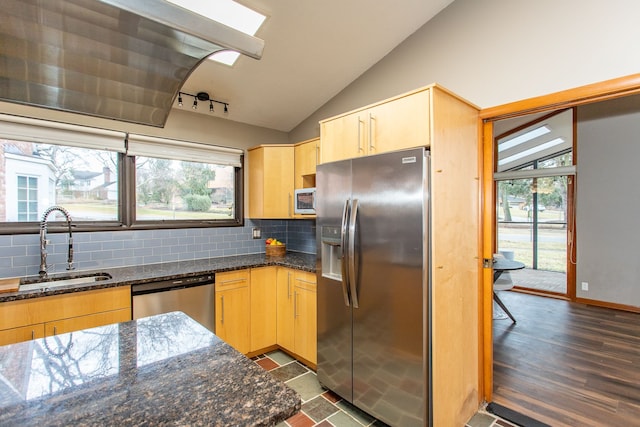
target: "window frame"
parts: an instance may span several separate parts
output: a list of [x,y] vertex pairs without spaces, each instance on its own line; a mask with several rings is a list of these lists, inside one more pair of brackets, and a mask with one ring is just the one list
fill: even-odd
[[240,155],[241,167],[234,167],[234,185],[236,190],[234,194],[235,217],[231,219],[216,219],[204,220],[200,219],[186,220],[139,220],[135,218],[136,210],[136,195],[135,156],[124,156],[124,167],[121,168],[125,178],[121,180],[123,199],[122,207],[130,207],[120,214],[124,225],[127,229],[166,229],[189,228],[218,227],[231,227],[244,225],[244,205],[243,207],[244,193],[243,179],[244,171],[244,155]]
[[[234,217],[229,219],[192,219],[136,220],[136,187],[135,164],[136,155],[128,155],[125,150],[117,152],[118,202],[117,212],[119,220],[93,221],[79,221],[73,223],[74,231],[79,232],[162,229],[199,228],[232,227],[244,226],[244,154],[239,154],[239,166],[234,166],[234,204],[235,208]],[[40,220],[35,221],[0,221],[0,235],[31,234],[39,232],[40,228]],[[59,221],[49,221],[48,226],[48,232],[67,232],[66,224]],[[68,145],[58,142],[43,141],[35,138],[28,142],[54,144],[65,146],[78,146],[78,143]],[[14,135],[5,136],[0,133],[0,138],[10,141],[28,141],[25,137],[19,138]],[[65,124],[53,124],[63,131],[69,130]],[[32,121],[44,123],[48,122],[31,119],[24,119],[29,126]],[[97,147],[87,143],[86,149],[97,149]],[[207,146],[206,144],[185,142],[185,144],[195,144]],[[216,148],[227,149],[223,147],[210,146],[214,151]],[[84,127],[90,133],[94,128]],[[97,132],[110,132],[95,128]],[[72,129],[76,125],[69,125]]]

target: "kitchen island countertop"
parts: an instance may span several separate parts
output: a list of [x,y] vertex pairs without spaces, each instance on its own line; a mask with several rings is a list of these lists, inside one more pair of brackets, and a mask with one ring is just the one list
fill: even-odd
[[288,418],[300,409],[301,402],[298,394],[183,313],[173,312],[166,314],[0,347],[0,425],[23,425],[56,426],[81,425],[91,426],[118,425],[261,426],[274,425]]
[[[315,272],[316,266],[316,255],[296,252],[287,252],[285,256],[281,257],[268,256],[262,253],[172,262],[125,267],[107,268],[92,270],[81,270],[63,273],[62,275],[69,278],[86,276],[92,273],[108,273],[112,279],[76,285],[63,286],[49,289],[43,292],[39,290],[14,292],[0,293],[0,303],[5,302],[75,292],[151,282],[159,280],[170,280],[205,274],[248,268],[271,266],[282,266],[311,272]],[[61,275],[52,273],[49,277],[54,278]],[[36,279],[35,275],[26,279]]]

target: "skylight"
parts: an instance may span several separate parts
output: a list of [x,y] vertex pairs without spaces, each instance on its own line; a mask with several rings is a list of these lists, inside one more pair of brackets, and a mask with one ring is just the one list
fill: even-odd
[[553,147],[565,143],[564,138],[559,137],[549,141],[535,146],[526,150],[517,153],[511,156],[499,160],[498,164],[503,165],[514,161],[543,151]]
[[545,124],[544,126],[538,127],[518,136],[500,143],[498,147],[498,151],[504,151],[508,149],[533,139],[546,134],[550,132],[550,130]]
[[[251,36],[255,35],[258,30],[267,17],[251,9],[232,0],[166,0],[172,3],[186,9],[210,19],[214,20]],[[211,55],[209,59],[228,65],[233,65],[239,56],[239,52],[229,51],[223,51]]]

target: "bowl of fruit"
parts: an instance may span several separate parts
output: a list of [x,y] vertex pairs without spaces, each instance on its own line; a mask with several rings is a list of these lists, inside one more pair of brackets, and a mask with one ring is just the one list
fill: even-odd
[[286,245],[280,241],[275,238],[268,238],[265,242],[265,252],[267,256],[277,256],[281,257],[285,255],[286,251]]

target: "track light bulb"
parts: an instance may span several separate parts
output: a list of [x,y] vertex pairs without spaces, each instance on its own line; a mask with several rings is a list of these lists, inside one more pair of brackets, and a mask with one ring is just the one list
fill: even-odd
[[194,102],[192,108],[195,110],[197,110],[197,99],[194,99]]
[[182,99],[181,94],[179,94],[178,101],[178,106],[181,107],[183,106],[183,102]]
[[224,104],[224,113],[228,113],[228,105],[226,104]]
[[214,112],[214,108],[213,103],[214,102],[210,101],[210,112]]

